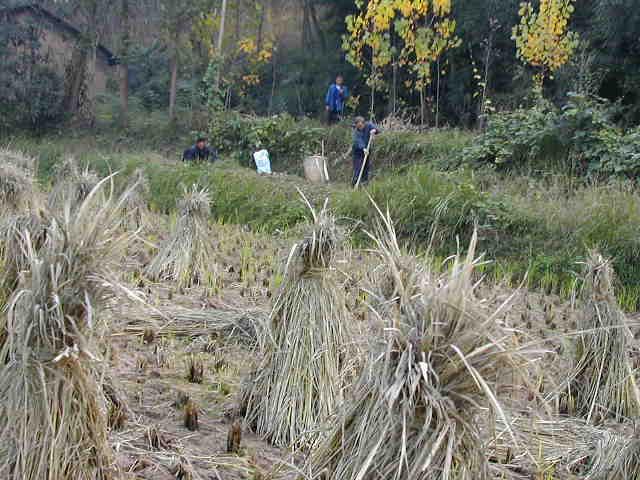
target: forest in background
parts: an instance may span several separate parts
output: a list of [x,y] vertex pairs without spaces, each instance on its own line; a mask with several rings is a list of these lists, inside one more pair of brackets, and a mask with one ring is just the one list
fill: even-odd
[[[392,114],[426,126],[475,127],[485,114],[532,106],[536,101],[534,79],[537,69],[518,58],[512,29],[521,22],[522,7],[519,0],[487,0],[443,1],[443,14],[424,17],[435,30],[452,21],[451,42],[443,48],[434,41],[421,62],[413,58],[413,64],[424,66],[420,72],[406,67],[412,60],[404,57],[398,42],[403,40],[400,8],[386,19],[373,17],[365,29],[354,30],[352,21],[369,8],[383,13],[389,2],[377,0],[367,3],[342,0],[60,0],[45,0],[38,3],[77,26],[82,33],[75,69],[83,69],[93,45],[100,43],[112,50],[129,78],[109,84],[109,95],[94,101],[115,105],[124,124],[128,108],[144,112],[167,111],[169,118],[229,109],[264,115],[286,112],[297,117],[320,117],[326,89],[337,72],[343,73],[353,94],[348,113],[372,113],[378,120]],[[612,119],[625,129],[640,122],[640,13],[633,0],[583,0],[573,4],[566,30],[576,37],[570,57],[544,79],[544,98],[564,106],[570,92],[606,100]],[[43,129],[74,113],[64,86],[68,79],[57,77],[35,53],[39,38],[38,26],[23,26],[0,22],[0,101],[2,112],[0,127]],[[37,64],[36,74],[25,75],[25,62]],[[406,1],[407,13],[420,8],[420,2]],[[0,0],[0,10],[24,2]],[[377,25],[390,24],[376,41]],[[375,56],[371,47],[382,41]],[[118,97],[128,97],[128,105]]]

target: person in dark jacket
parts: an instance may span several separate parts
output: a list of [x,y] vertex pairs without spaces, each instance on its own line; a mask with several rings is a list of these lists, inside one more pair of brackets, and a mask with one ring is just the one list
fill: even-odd
[[[359,183],[365,184],[368,182],[371,170],[371,162],[370,151],[367,155],[367,148],[370,148],[370,137],[378,134],[380,130],[375,124],[368,122],[362,117],[356,117],[354,122],[353,143],[352,149],[353,157],[353,172],[352,185],[356,186],[362,169],[362,176]],[[363,167],[365,156],[367,156],[367,160]]]
[[184,151],[182,161],[196,161],[213,162],[217,160],[217,152],[213,149],[207,145],[207,139],[203,137],[199,137],[193,146],[188,149]]
[[327,92],[325,100],[325,106],[327,114],[327,119],[329,124],[337,123],[341,120],[344,110],[344,106],[349,94],[348,88],[344,84],[344,80],[342,75],[336,75],[335,83],[331,84]]

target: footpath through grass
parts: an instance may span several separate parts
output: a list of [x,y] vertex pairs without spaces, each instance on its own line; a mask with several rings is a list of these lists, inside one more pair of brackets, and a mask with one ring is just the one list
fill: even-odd
[[[298,176],[283,174],[265,178],[231,160],[204,166],[184,165],[149,148],[141,149],[122,143],[116,148],[106,142],[64,138],[13,140],[14,148],[23,149],[40,157],[38,177],[45,186],[51,181],[55,165],[70,154],[102,175],[120,169],[122,180],[139,168],[143,169],[150,183],[150,204],[159,211],[171,212],[184,187],[196,183],[209,188],[213,202],[213,214],[217,221],[247,225],[255,230],[267,232],[285,231],[306,220],[308,213],[296,190],[297,186],[318,203],[329,195],[332,206],[345,223],[359,231],[372,227],[377,217],[369,201],[369,195],[383,208],[389,208],[400,236],[419,250],[425,250],[432,241],[432,252],[440,256],[449,255],[460,245],[464,248],[475,226],[480,230],[480,248],[492,262],[484,267],[486,274],[516,286],[527,274],[527,286],[568,297],[575,285],[576,274],[589,249],[596,248],[613,258],[618,278],[617,292],[621,303],[627,310],[637,310],[640,287],[640,197],[628,184],[616,183],[590,187],[563,176],[540,178],[459,171],[449,172],[439,169],[446,156],[446,144],[439,143],[445,133],[417,136],[407,133],[409,144],[438,145],[439,155],[433,156],[433,146],[413,155],[410,162],[394,156],[392,149],[387,150],[386,166],[367,190],[353,191],[342,180],[329,186],[311,187]],[[454,155],[460,141],[459,135],[446,134],[455,144],[448,153]],[[365,235],[355,233],[353,241],[365,246]],[[389,145],[401,140],[388,136]]]

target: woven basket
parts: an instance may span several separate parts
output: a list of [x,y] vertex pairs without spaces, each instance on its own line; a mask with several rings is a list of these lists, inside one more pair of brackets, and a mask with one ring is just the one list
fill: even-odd
[[319,155],[313,155],[304,159],[303,164],[305,177],[310,183],[317,184],[325,183],[328,181],[326,157]]

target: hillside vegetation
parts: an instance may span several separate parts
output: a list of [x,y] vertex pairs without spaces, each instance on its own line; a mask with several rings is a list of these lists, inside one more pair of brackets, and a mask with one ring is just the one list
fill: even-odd
[[[420,252],[430,248],[436,255],[446,255],[457,243],[466,244],[475,226],[479,229],[479,250],[495,261],[482,268],[496,280],[514,286],[526,278],[526,285],[568,297],[576,286],[576,272],[590,249],[597,248],[613,258],[618,276],[616,288],[621,302],[628,311],[637,309],[640,290],[640,238],[636,233],[640,223],[640,200],[633,186],[614,176],[600,180],[565,172],[562,161],[544,171],[487,168],[465,163],[473,148],[489,141],[457,130],[442,130],[425,133],[389,132],[381,136],[375,147],[374,165],[377,177],[368,190],[354,191],[346,187],[351,168],[348,155],[349,133],[343,126],[328,129],[312,122],[295,122],[288,117],[254,121],[250,118],[233,117],[232,121],[214,127],[213,139],[232,139],[220,145],[222,162],[212,165],[186,165],[179,162],[174,140],[144,135],[116,136],[107,131],[97,136],[25,138],[13,138],[12,145],[38,156],[40,160],[38,176],[43,185],[50,184],[55,166],[71,152],[79,162],[104,175],[117,170],[129,175],[141,167],[150,182],[149,203],[159,212],[172,212],[183,187],[195,183],[210,190],[213,204],[212,215],[219,222],[247,225],[254,230],[268,233],[283,232],[305,220],[305,205],[298,200],[297,186],[318,202],[328,195],[341,222],[353,229],[371,229],[376,216],[369,203],[369,195],[380,205],[389,208],[399,236]],[[303,155],[314,151],[322,138],[330,162],[331,185],[309,186],[300,176]],[[248,162],[250,146],[257,142],[273,151],[273,165],[278,174],[268,177],[258,176]],[[237,122],[243,122],[235,137],[227,131]],[[363,234],[353,239],[364,246],[368,241]]]

